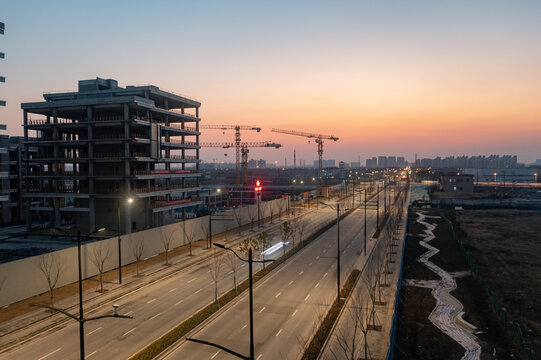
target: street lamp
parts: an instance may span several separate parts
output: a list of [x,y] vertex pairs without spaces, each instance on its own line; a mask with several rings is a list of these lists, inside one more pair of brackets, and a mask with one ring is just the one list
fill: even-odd
[[234,250],[216,242],[214,245],[225,250],[231,251],[238,259],[249,264],[249,299],[250,321],[250,355],[251,356],[247,357],[241,354],[235,352],[220,345],[209,342],[191,338],[185,339],[188,341],[196,342],[216,347],[242,359],[249,360],[254,360],[255,353],[254,344],[253,310],[253,289],[252,266],[253,263],[263,263],[275,261],[273,259],[263,260],[253,260],[252,253],[252,248],[248,248],[248,259],[245,259],[239,256]]
[[[337,218],[337,300],[339,303],[340,299],[340,204],[338,204],[340,203],[336,204]],[[334,207],[330,205],[323,202],[320,202],[320,203],[329,207],[334,210]]]
[[[121,271],[122,265],[121,244],[121,227],[120,214],[121,202],[119,199],[117,211],[118,219],[118,269],[119,285],[123,284],[122,283],[122,269]],[[133,203],[134,199],[130,197],[127,199],[127,203],[130,205]]]
[[[117,311],[119,305],[113,305],[114,311],[112,315],[104,315],[88,318],[84,318],[83,313],[83,305],[82,282],[81,248],[81,234],[79,230],[77,233],[77,240],[78,244],[77,248],[78,252],[78,276],[79,298],[79,315],[78,317],[69,313],[62,309],[47,305],[43,304],[33,304],[33,305],[52,310],[59,312],[79,322],[80,348],[80,359],[85,360],[84,323],[86,322],[100,319],[109,317],[120,318],[124,318],[131,319],[134,317],[123,315],[119,315]],[[104,229],[99,229],[98,232]],[[86,235],[88,236],[93,235],[92,234]]]
[[535,181],[533,182],[537,183],[537,179],[538,173],[537,172],[533,174],[534,176]]

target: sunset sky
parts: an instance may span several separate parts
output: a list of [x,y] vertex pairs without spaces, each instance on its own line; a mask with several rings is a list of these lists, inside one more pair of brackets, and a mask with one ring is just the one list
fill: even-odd
[[[325,158],[349,161],[380,155],[432,157],[440,155],[516,154],[522,162],[533,162],[541,156],[541,2],[532,0],[518,1],[408,1],[151,1],[16,1],[0,0],[0,20],[6,24],[6,34],[0,37],[0,50],[7,55],[0,63],[0,74],[6,77],[6,84],[0,84],[0,98],[7,100],[7,107],[0,110],[0,123],[8,124],[8,134],[22,135],[20,102],[41,101],[43,91],[76,90],[78,80],[99,77],[117,79],[121,85],[151,84],[196,98],[202,101],[201,115],[203,124],[249,124],[263,127],[263,133],[244,133],[243,140],[257,141],[270,140],[284,144],[281,150],[251,150],[251,157],[291,163],[295,147],[298,158],[310,164],[316,159],[316,145],[304,138],[271,133],[272,127],[334,135],[339,141],[325,144]],[[234,150],[203,149],[202,160],[233,160]],[[200,141],[233,141],[233,134],[206,130]]]

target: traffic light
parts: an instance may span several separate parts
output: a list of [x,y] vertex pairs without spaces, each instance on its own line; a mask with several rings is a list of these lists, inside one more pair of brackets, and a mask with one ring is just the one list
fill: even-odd
[[257,193],[257,191],[262,191],[262,188],[260,180],[256,180],[256,185],[254,189]]

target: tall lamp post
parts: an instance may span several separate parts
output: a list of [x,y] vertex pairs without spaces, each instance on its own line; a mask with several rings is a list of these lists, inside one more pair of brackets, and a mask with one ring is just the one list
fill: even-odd
[[[121,201],[119,200],[117,211],[118,219],[118,270],[119,284],[122,284],[122,269],[121,271],[122,265],[121,244],[121,222],[120,213],[121,205]],[[135,201],[131,197],[127,199],[127,203],[130,205]]]
[[[337,218],[337,300],[339,303],[340,299],[340,204],[338,204],[340,203],[336,204]],[[326,203],[322,202],[320,202],[320,203],[329,207],[334,210],[334,207]]]
[[252,266],[253,263],[263,263],[275,261],[273,259],[263,260],[253,260],[252,253],[252,248],[248,248],[248,259],[245,259],[239,256],[234,250],[216,242],[214,245],[225,250],[231,251],[238,259],[249,264],[249,300],[250,322],[250,355],[251,356],[247,357],[234,351],[217,344],[209,342],[191,338],[185,339],[188,341],[196,342],[216,347],[242,359],[249,360],[255,360],[254,336],[253,315],[253,289]]
[[256,185],[254,189],[256,195],[258,210],[258,227],[261,227],[262,223],[260,213],[260,208],[261,194],[262,188],[260,180],[256,180]]
[[[79,301],[79,315],[78,317],[67,312],[68,311],[51,306],[43,304],[35,304],[33,305],[56,311],[65,315],[79,322],[80,348],[80,359],[85,360],[85,345],[84,322],[91,321],[109,317],[119,318],[123,318],[132,319],[133,317],[124,315],[120,315],[117,313],[118,305],[113,305],[114,311],[112,315],[104,315],[88,318],[84,318],[83,313],[82,277],[81,252],[81,234],[79,230],[77,233],[77,237],[78,263],[78,279]],[[103,230],[101,229],[95,232]],[[92,233],[88,235],[87,236],[92,235]]]

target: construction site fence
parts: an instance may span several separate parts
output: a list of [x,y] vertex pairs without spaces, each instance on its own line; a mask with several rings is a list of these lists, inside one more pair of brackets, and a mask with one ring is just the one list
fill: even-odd
[[400,293],[402,284],[403,274],[403,261],[405,249],[405,243],[408,230],[408,223],[409,215],[411,208],[410,204],[405,215],[405,227],[402,241],[403,245],[400,255],[399,273],[397,278],[397,282],[394,300],[392,321],[390,330],[389,331],[389,345],[386,357],[386,360],[392,360],[394,352],[395,340],[397,318],[398,314],[399,298]]
[[477,267],[465,249],[463,243],[456,233],[452,223],[445,215],[443,210],[439,208],[440,216],[447,222],[449,231],[459,247],[468,264],[470,270],[474,278],[486,292],[488,298],[499,318],[503,323],[507,330],[509,330],[512,336],[512,340],[515,344],[520,354],[524,359],[531,360],[537,359],[534,351],[525,340],[519,325],[517,322],[509,318],[506,308],[502,306],[501,301],[496,296],[483,277],[481,276]]

